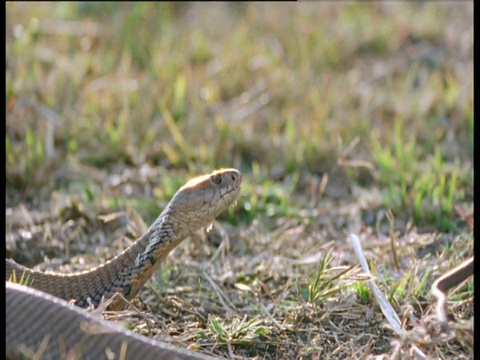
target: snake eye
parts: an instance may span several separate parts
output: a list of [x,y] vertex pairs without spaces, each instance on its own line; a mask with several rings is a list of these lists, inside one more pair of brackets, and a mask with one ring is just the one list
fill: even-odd
[[220,175],[213,175],[211,178],[214,183],[218,185],[221,184],[222,180],[222,176]]

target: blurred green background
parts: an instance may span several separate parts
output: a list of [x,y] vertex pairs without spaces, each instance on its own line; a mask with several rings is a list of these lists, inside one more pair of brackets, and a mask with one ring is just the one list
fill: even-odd
[[54,190],[78,191],[93,202],[109,185],[101,182],[115,175],[134,179],[144,184],[132,190],[124,203],[115,192],[107,195],[112,206],[134,206],[151,220],[185,178],[220,167],[237,167],[246,178],[238,212],[241,220],[250,221],[258,216],[302,216],[302,209],[322,205],[316,197],[355,202],[356,187],[378,195],[380,205],[407,221],[448,231],[458,231],[465,225],[455,212],[455,206],[473,203],[473,2],[452,3],[430,2],[254,4],[250,3],[6,3],[6,167],[7,207],[24,201],[31,207],[41,206]]

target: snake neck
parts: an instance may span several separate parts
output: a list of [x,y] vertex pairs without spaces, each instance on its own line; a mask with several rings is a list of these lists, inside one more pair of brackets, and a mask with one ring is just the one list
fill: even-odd
[[[122,268],[117,271],[117,278],[109,283],[105,293],[111,296],[116,292],[120,292],[128,299],[135,297],[142,287],[172,250],[190,234],[189,228],[186,225],[171,214],[170,206],[167,206],[162,213],[142,237],[128,249],[125,252],[124,256],[121,256],[122,262]],[[114,303],[110,308],[119,308]],[[111,262],[116,262],[114,257]]]
[[[78,306],[86,307],[91,303],[97,307],[103,298],[107,299],[112,297],[115,293],[120,293],[128,299],[132,298],[136,295],[169,253],[173,249],[191,233],[189,227],[171,214],[169,205],[147,231],[135,243],[118,255],[104,264],[85,272],[66,274],[47,273],[26,268],[6,258],[6,281],[15,273],[18,280],[23,272],[29,279],[30,286],[66,300],[75,299]],[[117,296],[110,305],[110,309],[120,309],[126,304]]]
[[139,241],[143,251],[137,256],[133,262],[126,263],[124,268],[119,277],[124,286],[124,295],[128,298],[134,297],[156,269],[157,269],[170,252],[174,248],[191,233],[180,224],[173,216],[169,215],[168,207],[149,229],[145,235]]

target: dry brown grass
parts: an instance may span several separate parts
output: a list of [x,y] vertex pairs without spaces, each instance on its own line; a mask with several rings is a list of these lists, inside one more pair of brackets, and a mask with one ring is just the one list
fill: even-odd
[[[454,317],[451,331],[441,331],[434,316],[434,302],[428,292],[433,279],[473,254],[473,234],[452,238],[451,248],[446,251],[437,234],[418,234],[415,228],[404,234],[395,236],[399,269],[394,268],[389,239],[363,231],[364,249],[382,280],[378,283],[385,294],[393,294],[392,304],[404,321],[408,335],[401,341],[390,328],[370,292],[365,300],[353,286],[368,279],[358,266],[351,246],[336,227],[342,217],[359,217],[356,203],[344,204],[336,209],[349,208],[351,213],[346,214],[339,210],[301,220],[277,219],[272,225],[260,219],[251,223],[233,227],[223,222],[216,223],[210,234],[202,231],[175,249],[162,267],[130,307],[121,312],[105,312],[104,317],[146,336],[208,354],[232,358],[370,358],[401,353],[403,358],[411,356],[410,344],[415,344],[430,356],[469,358],[473,353],[473,300],[470,281],[452,293],[465,295],[449,305],[449,311]],[[99,209],[84,209],[74,201],[52,211],[32,213],[24,207],[7,216],[7,253],[26,265],[39,264],[38,269],[68,272],[88,269],[117,254],[145,229],[146,225],[136,212],[107,213]],[[420,245],[431,250],[421,258],[416,255]],[[392,291],[395,286],[403,287],[402,291]],[[13,243],[22,247],[8,249]]]

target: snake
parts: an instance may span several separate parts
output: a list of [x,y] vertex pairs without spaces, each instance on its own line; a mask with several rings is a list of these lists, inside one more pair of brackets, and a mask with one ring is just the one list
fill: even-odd
[[[242,175],[237,169],[229,168],[216,170],[209,174],[198,176],[189,181],[177,191],[162,212],[145,233],[119,255],[90,270],[73,273],[44,272],[27,268],[10,259],[6,259],[6,349],[8,358],[30,358],[32,354],[42,359],[64,359],[68,355],[76,359],[156,359],[160,358],[199,359],[205,356],[150,339],[120,328],[112,323],[96,317],[81,309],[91,306],[98,307],[105,299],[109,299],[108,308],[112,310],[120,310],[127,305],[122,296],[128,300],[135,297],[169,253],[185,239],[201,228],[210,226],[218,215],[237,202],[242,182]],[[25,284],[12,283],[20,278],[29,280]],[[71,306],[72,301],[77,307]]]

